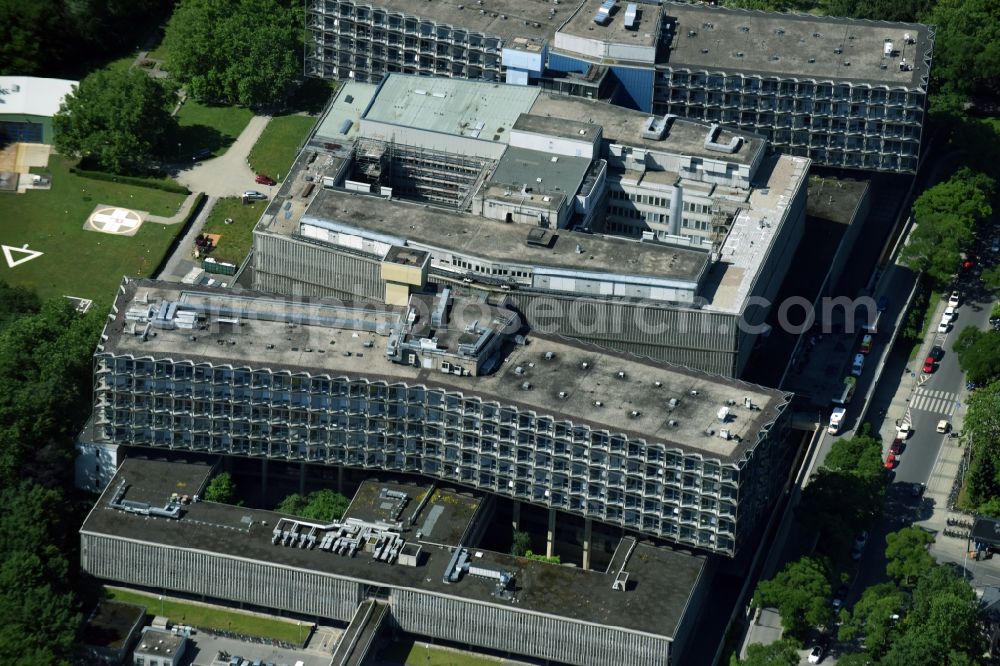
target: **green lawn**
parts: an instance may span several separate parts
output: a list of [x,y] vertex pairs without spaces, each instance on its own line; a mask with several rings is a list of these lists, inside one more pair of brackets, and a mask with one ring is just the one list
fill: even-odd
[[177,115],[179,127],[179,135],[178,158],[189,160],[194,152],[203,148],[211,151],[213,155],[220,155],[228,148],[244,129],[254,114],[251,110],[241,107],[208,105],[189,98],[183,105]]
[[[252,248],[252,230],[266,207],[267,201],[256,201],[250,204],[244,205],[239,197],[219,199],[212,210],[203,228],[203,233],[222,235],[217,247],[209,255],[219,261],[240,265]],[[266,186],[257,185],[258,189],[266,193]],[[226,218],[234,220],[231,224],[225,224]]]
[[301,145],[318,119],[314,117],[294,115],[274,117],[265,128],[249,155],[249,161],[252,169],[257,173],[265,174],[279,180],[278,176],[286,176]]
[[175,215],[185,196],[147,188],[89,179],[69,173],[70,162],[58,155],[51,155],[47,170],[53,177],[52,189],[31,191],[24,194],[3,194],[1,206],[3,223],[0,227],[0,243],[15,247],[26,245],[45,254],[11,269],[5,261],[0,261],[0,280],[34,289],[43,297],[69,295],[87,297],[108,306],[123,275],[148,276],[156,267],[182,225],[164,225],[146,222],[133,237],[115,236],[82,229],[87,217],[97,204],[119,205],[163,216]]
[[441,648],[424,642],[407,639],[388,643],[383,649],[378,657],[380,661],[408,666],[499,666],[504,661],[467,652],[458,652]]
[[196,627],[236,632],[247,635],[274,639],[297,645],[302,645],[309,632],[309,627],[304,624],[300,626],[294,621],[259,616],[235,610],[226,610],[215,607],[202,605],[166,597],[161,601],[158,595],[107,587],[105,590],[111,599],[145,606],[149,615],[166,615],[172,622]]

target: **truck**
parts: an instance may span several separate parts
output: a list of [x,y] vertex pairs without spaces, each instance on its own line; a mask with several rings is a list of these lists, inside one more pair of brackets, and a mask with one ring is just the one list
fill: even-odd
[[857,380],[855,376],[849,376],[844,378],[843,382],[838,389],[839,392],[836,394],[832,400],[833,405],[838,406],[844,406],[849,403],[855,391]]
[[846,413],[846,408],[842,407],[833,408],[830,418],[827,432],[832,435],[837,435],[840,431],[843,424]]

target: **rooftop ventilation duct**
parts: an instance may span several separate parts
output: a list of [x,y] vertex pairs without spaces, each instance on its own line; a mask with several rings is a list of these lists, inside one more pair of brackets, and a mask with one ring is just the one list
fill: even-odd
[[742,137],[736,136],[732,137],[728,144],[722,144],[715,141],[721,131],[721,127],[716,124],[712,124],[704,142],[704,149],[711,151],[732,154],[738,150],[742,142]]

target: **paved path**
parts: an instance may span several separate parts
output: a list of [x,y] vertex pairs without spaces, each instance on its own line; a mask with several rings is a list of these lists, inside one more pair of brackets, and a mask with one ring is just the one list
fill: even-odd
[[145,216],[144,221],[167,225],[171,225],[180,223],[184,221],[197,199],[197,192],[193,190],[192,194],[188,195],[175,214],[169,217],[147,214]]
[[179,281],[194,268],[200,266],[194,260],[191,254],[195,238],[201,231],[209,215],[217,200],[215,196],[209,196],[199,214],[193,222],[187,232],[177,245],[175,250],[167,261],[162,271],[155,278],[170,281]]
[[267,116],[254,116],[237,139],[222,156],[202,162],[181,170],[175,177],[177,181],[186,186],[193,192],[201,191],[213,197],[239,196],[248,189],[267,190],[265,186],[256,185],[254,181],[255,175],[248,165],[248,155],[271,118]]

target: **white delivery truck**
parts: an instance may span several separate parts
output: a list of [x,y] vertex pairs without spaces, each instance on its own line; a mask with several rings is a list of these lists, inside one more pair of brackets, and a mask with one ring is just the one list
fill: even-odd
[[833,408],[830,418],[828,428],[828,433],[834,435],[839,433],[843,423],[846,413],[846,408],[842,407]]

